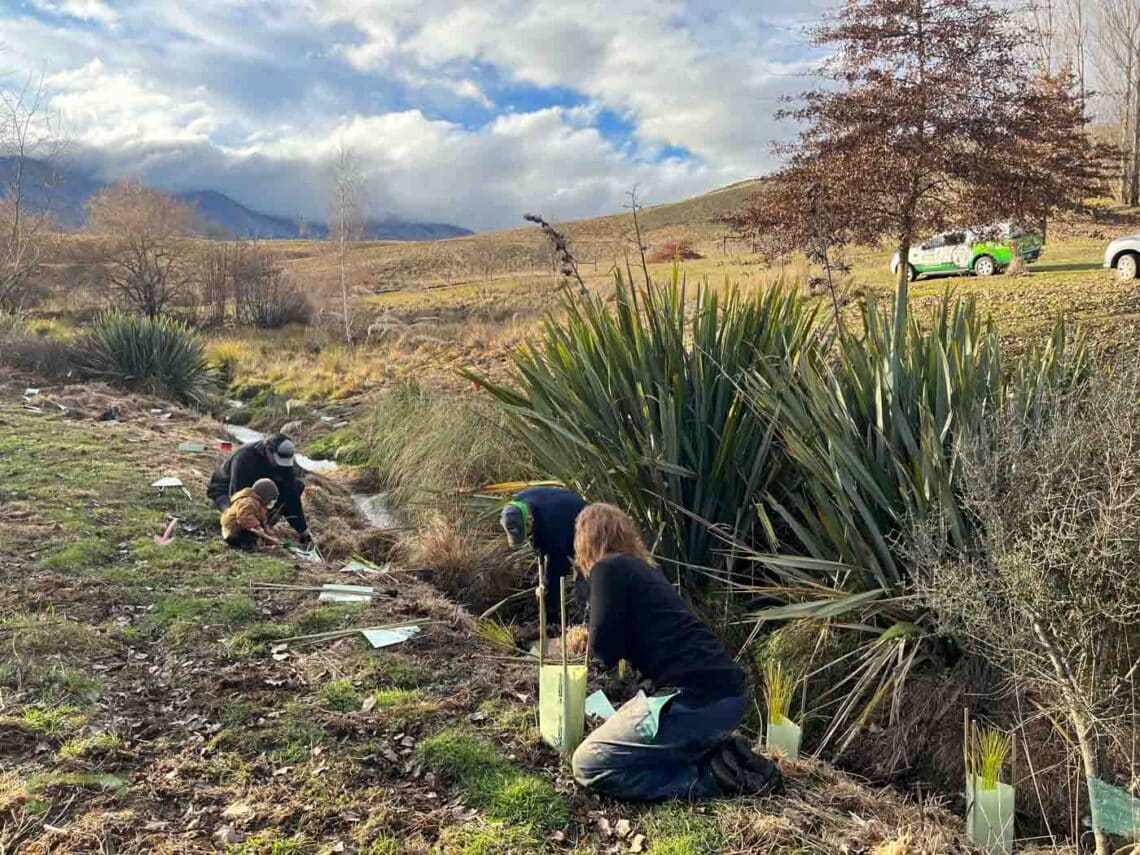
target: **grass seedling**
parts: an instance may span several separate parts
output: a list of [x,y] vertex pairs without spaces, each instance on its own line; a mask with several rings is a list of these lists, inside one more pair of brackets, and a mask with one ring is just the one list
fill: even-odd
[[518,653],[518,647],[516,643],[512,628],[496,620],[489,618],[476,620],[473,635],[493,647],[508,653]]
[[791,673],[785,670],[781,662],[775,661],[769,661],[764,665],[765,687],[765,697],[771,723],[780,724],[787,719],[796,681]]
[[1012,735],[992,728],[983,728],[971,722],[966,747],[966,771],[968,777],[981,783],[978,789],[993,790],[999,781],[1002,769],[1012,750]]

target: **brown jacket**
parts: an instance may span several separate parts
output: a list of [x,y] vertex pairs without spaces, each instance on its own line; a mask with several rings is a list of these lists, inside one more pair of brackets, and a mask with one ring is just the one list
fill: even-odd
[[232,498],[230,507],[221,514],[222,537],[227,539],[243,530],[255,530],[263,528],[268,518],[268,508],[251,488],[245,488],[236,493]]

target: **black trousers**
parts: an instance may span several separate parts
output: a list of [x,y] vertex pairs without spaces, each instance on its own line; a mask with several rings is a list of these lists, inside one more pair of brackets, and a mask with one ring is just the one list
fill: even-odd
[[[548,626],[555,627],[560,626],[561,616],[561,593],[563,576],[559,574],[558,569],[551,566],[550,561],[544,561],[542,567],[542,583],[545,588],[545,607]],[[578,613],[585,619],[589,598],[589,590],[588,583],[580,573],[574,573],[573,591]],[[568,601],[567,606],[569,620],[574,614]]]
[[258,543],[258,539],[254,532],[247,530],[240,530],[224,540],[227,545],[233,548],[249,551],[256,549]]

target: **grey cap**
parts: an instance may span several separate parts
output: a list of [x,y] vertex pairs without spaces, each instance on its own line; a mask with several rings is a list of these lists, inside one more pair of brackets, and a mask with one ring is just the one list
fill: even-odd
[[520,503],[513,502],[507,504],[502,508],[500,516],[500,524],[507,535],[510,548],[520,548],[526,543],[527,531],[527,520]]
[[267,443],[267,447],[276,465],[283,467],[290,467],[294,465],[294,460],[296,451],[294,443],[286,436],[282,434],[277,434],[269,439]]
[[266,504],[271,504],[277,501],[279,495],[279,491],[275,482],[267,478],[262,478],[253,483],[251,490]]

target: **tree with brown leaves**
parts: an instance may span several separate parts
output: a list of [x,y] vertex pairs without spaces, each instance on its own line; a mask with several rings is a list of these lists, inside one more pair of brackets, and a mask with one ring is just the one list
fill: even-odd
[[[761,202],[735,219],[742,231],[770,226],[773,212],[787,243],[801,250],[817,244],[821,226],[829,230],[833,241],[867,243],[890,239],[904,261],[916,236],[955,225],[983,225],[1001,219],[1041,219],[1050,211],[1080,207],[1090,194],[1096,148],[1086,137],[1079,96],[1072,92],[1070,76],[1049,79],[1034,72],[1018,35],[990,0],[849,0],[835,17],[815,30],[813,42],[834,52],[819,70],[826,84],[802,95],[801,105],[782,113],[803,126],[796,142],[780,148],[787,165],[766,183]],[[905,311],[909,266],[899,264],[899,311]]]

